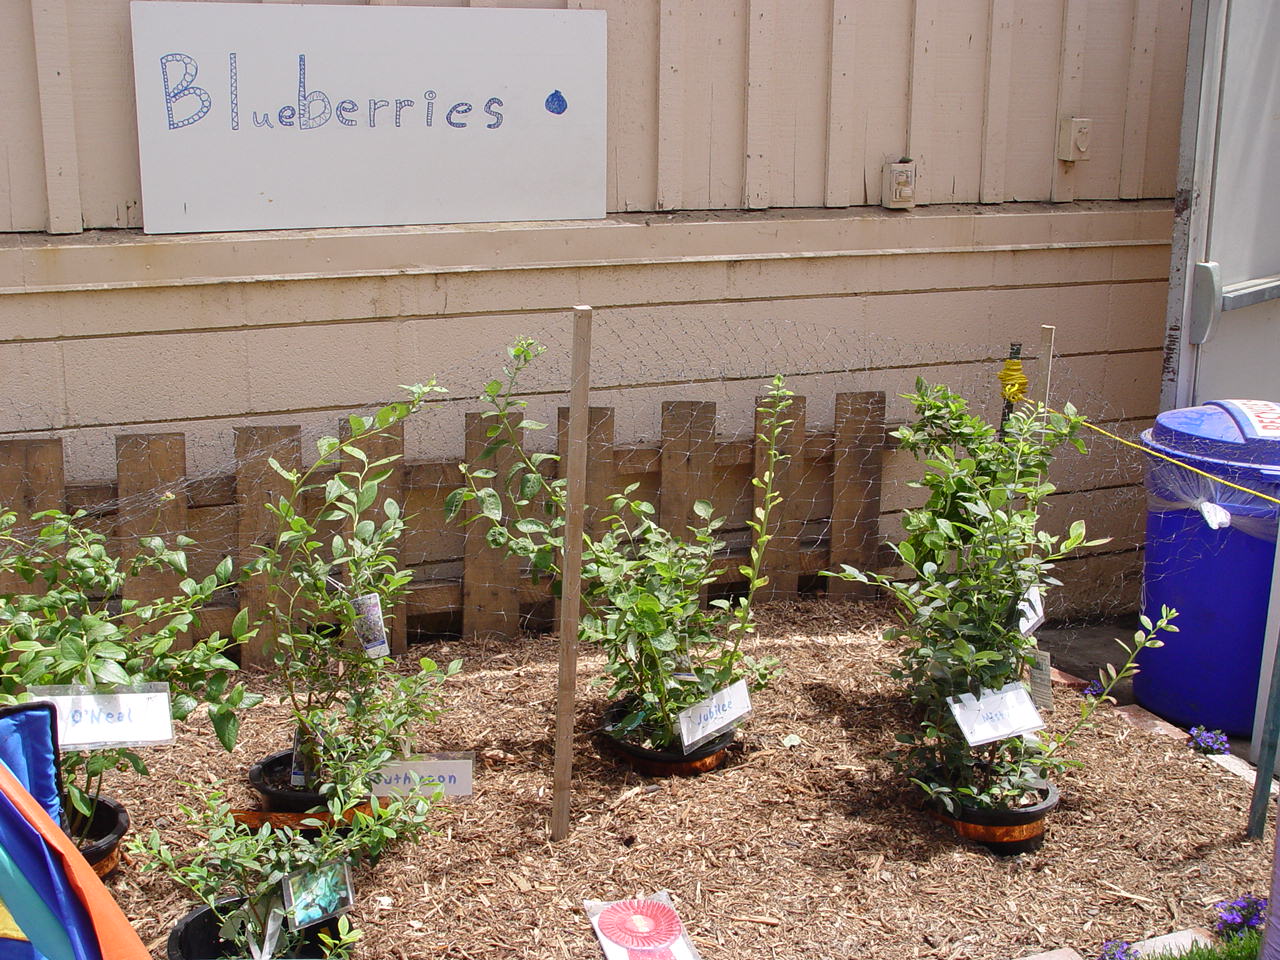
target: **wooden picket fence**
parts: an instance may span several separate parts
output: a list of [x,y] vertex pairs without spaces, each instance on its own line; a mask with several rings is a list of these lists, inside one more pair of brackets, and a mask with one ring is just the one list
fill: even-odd
[[[43,509],[83,510],[126,551],[144,535],[189,535],[198,545],[189,549],[191,575],[204,576],[226,554],[244,560],[275,534],[265,503],[281,494],[283,482],[267,462],[272,456],[287,467],[302,462],[300,426],[243,426],[235,429],[235,474],[194,480],[187,477],[184,433],[128,434],[116,438],[117,479],[114,484],[66,485],[61,439],[0,440],[0,503],[26,516]],[[882,455],[887,443],[882,392],[838,393],[831,432],[806,432],[806,398],[795,397],[781,445],[790,458],[779,471],[778,484],[786,499],[765,559],[766,598],[796,596],[805,578],[843,563],[872,567],[879,566]],[[727,520],[724,538],[730,547],[722,580],[732,584],[749,545],[745,524],[760,494],[750,480],[762,470],[763,452],[755,439],[717,440],[715,402],[666,400],[661,407],[662,440],[656,447],[615,443],[613,408],[592,407],[589,420],[588,527],[597,522],[608,495],[634,483],[657,508],[661,524],[676,531],[690,521],[695,500],[708,499]],[[384,485],[386,495],[401,502],[409,519],[401,545],[401,561],[416,573],[407,601],[393,613],[392,642],[396,653],[407,649],[410,621],[421,616],[460,613],[463,633],[512,637],[518,632],[521,609],[550,599],[545,583],[533,584],[515,561],[486,546],[481,523],[462,528],[444,521],[443,498],[461,483],[457,461],[407,462],[401,459]],[[202,630],[227,629],[238,608],[262,609],[264,587],[252,580],[202,617]],[[487,421],[474,413],[466,417],[464,461],[474,464],[485,446]],[[176,592],[176,575],[158,575],[131,584],[133,598]],[[378,457],[404,453],[402,431],[364,445],[367,453]],[[261,632],[243,653],[246,663],[263,662],[271,637]],[[832,594],[858,595],[861,586],[834,579],[827,585]],[[563,452],[568,410],[561,409],[558,437]]]

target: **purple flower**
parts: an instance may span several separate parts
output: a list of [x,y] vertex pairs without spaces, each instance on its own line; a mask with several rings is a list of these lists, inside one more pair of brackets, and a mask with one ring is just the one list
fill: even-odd
[[1133,948],[1130,942],[1122,940],[1108,940],[1103,943],[1101,953],[1098,960],[1139,960],[1139,952]]
[[[1082,695],[1086,698],[1096,698],[1101,696],[1104,689],[1101,681],[1095,679],[1088,684],[1083,690]],[[1115,941],[1114,942],[1119,943],[1122,941]]]
[[1191,728],[1187,744],[1191,749],[1204,754],[1226,754],[1230,752],[1230,745],[1227,737],[1221,730],[1208,730],[1203,726],[1199,725]]
[[1213,906],[1219,917],[1214,927],[1220,937],[1227,938],[1241,935],[1249,930],[1257,928],[1265,922],[1268,903],[1267,898],[1245,895],[1234,899],[1221,901]]

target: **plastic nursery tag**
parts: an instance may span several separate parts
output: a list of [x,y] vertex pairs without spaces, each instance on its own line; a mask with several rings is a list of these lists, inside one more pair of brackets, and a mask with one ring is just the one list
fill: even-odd
[[294,734],[291,757],[290,778],[290,785],[296,787],[303,787],[307,785],[307,770],[306,757],[301,748],[301,729],[296,729]]
[[337,916],[350,910],[353,905],[354,896],[348,861],[334,860],[313,869],[304,869],[288,875],[282,882],[285,913],[290,929],[295,931]]
[[1027,636],[1046,621],[1042,594],[1039,586],[1031,586],[1026,592],[1018,604],[1019,624],[1019,631],[1023,636]]
[[471,796],[473,787],[473,769],[474,753],[469,752],[438,753],[391,761],[371,777],[372,794],[379,797],[414,794],[453,796]]
[[123,688],[99,688],[69,685],[31,686],[28,691],[33,695],[53,702],[56,708],[59,746],[62,751],[83,750],[110,747],[138,747],[173,742],[174,736],[168,683],[158,682]]
[[387,636],[379,595],[372,593],[355,598],[351,601],[357,615],[353,628],[367,655],[374,658],[390,656],[391,651]]
[[1042,729],[1045,725],[1026,688],[1020,681],[1014,681],[997,691],[983,689],[980,700],[968,692],[947,702],[969,745],[978,746]]
[[687,935],[669,895],[663,891],[647,898],[609,902],[584,899],[583,906],[607,960],[633,960],[640,958],[679,960],[702,960]]
[[707,699],[679,713],[678,718],[683,752],[687,754],[699,746],[740,722],[752,710],[746,680],[740,680],[714,693]]
[[1030,692],[1035,706],[1042,711],[1052,713],[1054,709],[1053,698],[1051,656],[1048,651],[1037,648],[1034,652],[1034,658],[1029,671]]

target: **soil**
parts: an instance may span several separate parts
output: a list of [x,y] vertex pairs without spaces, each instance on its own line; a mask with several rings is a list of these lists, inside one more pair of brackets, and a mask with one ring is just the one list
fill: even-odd
[[[443,720],[418,742],[422,750],[475,750],[475,795],[439,807],[436,834],[356,871],[361,959],[601,958],[581,905],[583,898],[621,899],[669,890],[704,960],[816,960],[872,957],[1005,960],[1064,945],[1095,957],[1104,939],[1140,939],[1213,920],[1210,906],[1220,899],[1267,892],[1274,834],[1253,842],[1244,836],[1250,790],[1246,783],[1177,741],[1137,730],[1107,709],[1073,754],[1083,764],[1058,782],[1062,796],[1041,851],[1004,860],[961,840],[922,811],[919,797],[881,758],[908,721],[901,692],[886,674],[897,653],[880,639],[887,611],[875,605],[816,600],[766,606],[752,654],[779,657],[788,672],[760,695],[723,768],[700,777],[656,780],[633,773],[594,742],[605,701],[600,657],[586,650],[580,660],[572,835],[558,844],[548,840],[557,659],[554,637],[414,646],[405,668],[426,654],[443,663],[461,656],[465,670],[447,685]],[[244,770],[293,734],[285,709],[264,676],[253,682],[269,699],[246,720],[234,756],[223,754],[205,720],[181,724],[178,743],[148,752],[151,779],[117,774],[107,790],[127,803],[138,835],[156,828],[181,847],[198,845],[177,808],[216,788],[227,791],[233,807],[253,804]],[[157,957],[172,924],[189,910],[192,902],[167,879],[126,867],[108,883]],[[1077,716],[1078,694],[1059,686],[1054,727]]]

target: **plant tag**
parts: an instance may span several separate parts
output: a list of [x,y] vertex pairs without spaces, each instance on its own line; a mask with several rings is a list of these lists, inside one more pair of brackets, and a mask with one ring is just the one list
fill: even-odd
[[669,895],[663,891],[647,898],[610,902],[584,899],[583,906],[602,949],[605,960],[631,960],[642,957],[665,958],[672,960],[701,960],[700,955],[686,933]]
[[379,797],[416,794],[452,796],[471,796],[473,789],[473,752],[441,753],[391,761],[371,778],[372,794]]
[[1026,688],[1020,681],[1014,681],[997,691],[983,690],[980,700],[968,692],[947,702],[970,747],[978,746],[1042,729],[1045,725]]
[[702,744],[734,726],[752,710],[746,680],[740,680],[714,693],[707,699],[679,713],[678,717],[683,752],[687,754]]
[[379,594],[371,593],[355,598],[351,601],[357,615],[353,625],[354,631],[368,656],[376,658],[389,656],[391,652],[387,637]]
[[288,875],[282,882],[285,913],[290,929],[295,931],[324,921],[350,910],[353,905],[354,896],[348,861],[334,860],[314,868],[304,869]]
[[1033,702],[1038,709],[1044,712],[1052,713],[1054,709],[1052,682],[1051,656],[1048,651],[1037,648],[1034,652],[1034,658],[1029,671],[1030,690]]
[[1046,621],[1042,593],[1039,586],[1033,586],[1028,589],[1019,603],[1018,609],[1019,617],[1019,632],[1025,636],[1029,635]]
[[112,747],[138,747],[173,742],[174,736],[168,682],[142,684],[136,687],[111,689],[69,685],[32,686],[29,690],[33,695],[53,702],[57,712],[57,734],[60,750],[67,751]]

